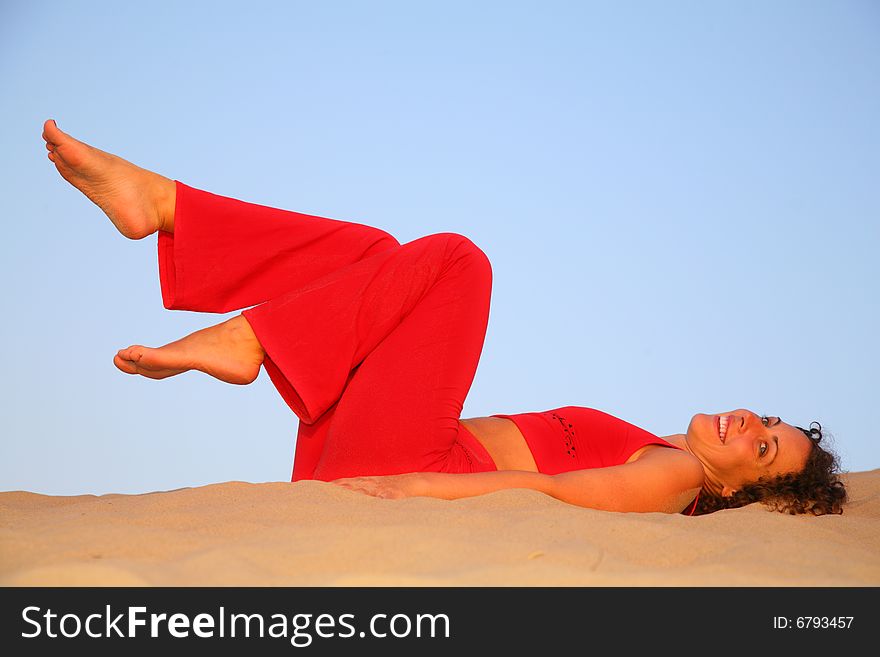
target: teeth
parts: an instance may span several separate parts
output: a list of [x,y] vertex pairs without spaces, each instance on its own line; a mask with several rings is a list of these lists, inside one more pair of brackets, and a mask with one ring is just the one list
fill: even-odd
[[728,416],[722,416],[719,419],[720,428],[719,426],[719,435],[722,441],[723,441],[726,435],[727,428],[728,424]]

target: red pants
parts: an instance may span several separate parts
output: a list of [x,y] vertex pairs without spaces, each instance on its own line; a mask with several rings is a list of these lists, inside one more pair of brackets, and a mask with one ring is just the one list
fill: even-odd
[[255,205],[197,190],[178,182],[174,233],[158,233],[159,271],[163,302],[168,309],[222,313],[253,306],[242,313],[267,353],[264,366],[275,387],[300,420],[292,479],[324,479],[421,471],[473,472],[497,469],[487,451],[458,421],[479,362],[488,321],[492,279],[490,260],[467,238],[450,232],[432,235],[401,245],[393,237],[377,228]]

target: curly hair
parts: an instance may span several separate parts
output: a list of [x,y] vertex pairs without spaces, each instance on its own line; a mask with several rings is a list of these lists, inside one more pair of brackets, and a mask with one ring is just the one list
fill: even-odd
[[839,477],[839,461],[835,454],[822,448],[819,444],[823,437],[821,424],[812,421],[808,430],[797,426],[811,441],[811,449],[804,468],[799,473],[789,473],[770,478],[762,477],[755,482],[744,486],[730,497],[719,496],[702,489],[693,515],[702,515],[725,509],[741,507],[756,502],[762,502],[770,510],[794,515],[808,513],[815,515],[842,514],[842,507],[847,498],[845,486]]

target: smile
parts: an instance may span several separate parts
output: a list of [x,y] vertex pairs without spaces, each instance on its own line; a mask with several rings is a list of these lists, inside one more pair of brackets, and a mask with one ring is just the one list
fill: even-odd
[[722,444],[725,442],[727,431],[730,420],[730,416],[716,416],[716,427],[718,432],[719,438]]

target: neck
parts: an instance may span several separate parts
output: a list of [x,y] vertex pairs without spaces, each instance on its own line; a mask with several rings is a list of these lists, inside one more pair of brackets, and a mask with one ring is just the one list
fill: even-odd
[[689,453],[693,454],[688,445],[686,438],[686,434],[675,434],[667,436],[661,436],[662,439],[673,444],[680,447]]

